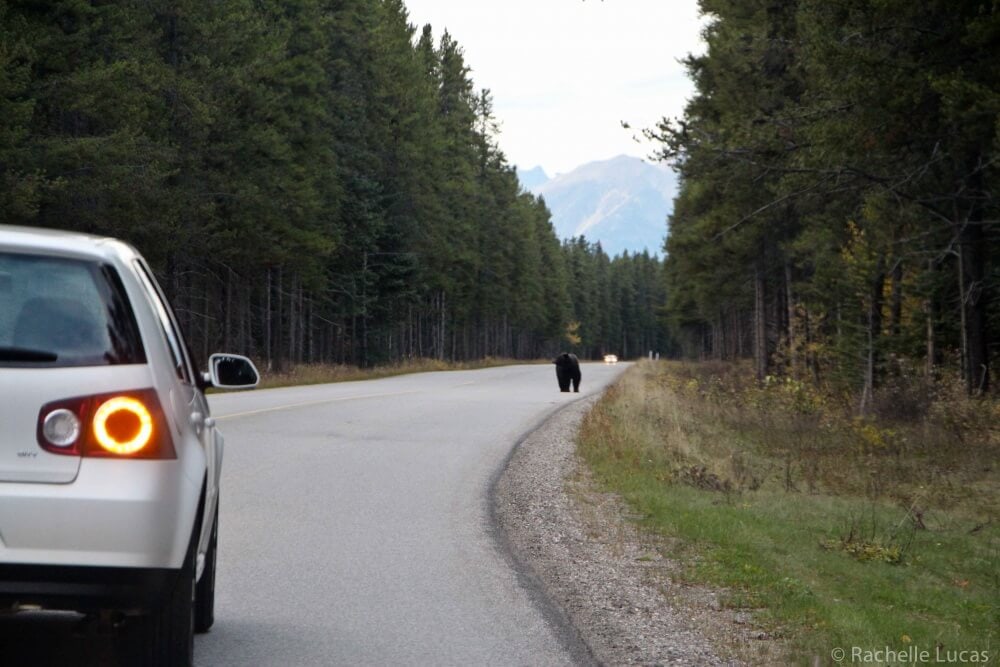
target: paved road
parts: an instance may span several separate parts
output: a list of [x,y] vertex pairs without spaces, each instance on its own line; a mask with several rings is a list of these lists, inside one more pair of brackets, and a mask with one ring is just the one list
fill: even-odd
[[[573,662],[572,645],[546,618],[497,545],[489,518],[488,489],[516,442],[551,412],[580,394],[559,394],[551,365],[410,375],[376,381],[214,396],[212,408],[226,436],[217,623],[211,634],[198,640],[195,653],[201,665],[567,664]],[[584,392],[598,391],[622,368],[588,365],[584,368]]]
[[[473,371],[418,374],[372,381],[213,395],[212,409],[227,440],[223,475],[216,624],[211,633],[196,638],[195,661],[202,666],[409,665],[555,665],[585,662],[588,656],[556,619],[553,611],[519,575],[494,532],[489,513],[489,489],[516,442],[562,405],[602,388],[625,367],[586,364],[581,394],[559,394],[552,365],[525,365]],[[82,651],[118,654],[86,632],[72,631],[69,620],[52,621],[29,617],[16,620],[21,637],[64,632]],[[0,624],[0,648],[4,636],[12,631],[9,618]]]

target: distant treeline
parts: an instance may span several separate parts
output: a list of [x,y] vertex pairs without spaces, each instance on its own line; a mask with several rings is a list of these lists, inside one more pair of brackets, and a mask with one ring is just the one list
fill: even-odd
[[680,122],[664,122],[651,134],[663,141],[663,157],[678,160],[682,183],[667,241],[667,316],[680,346],[687,355],[724,359],[754,357],[759,377],[784,373],[838,381],[860,392],[862,410],[886,377],[958,369],[972,394],[989,390],[1000,347],[1000,178],[1000,4],[978,0],[838,0],[700,0],[707,17],[707,52],[686,62],[698,89]]
[[0,222],[82,230],[129,239],[151,260],[174,304],[197,357],[219,348],[245,352],[274,366],[294,362],[378,363],[419,356],[461,360],[487,355],[526,358],[570,348],[587,357],[607,351],[632,356],[663,345],[655,311],[664,301],[661,261],[646,255],[612,258],[581,238],[560,245],[543,201],[523,192],[498,144],[490,92],[475,90],[461,48],[447,32],[435,40],[429,25],[417,36],[401,0],[55,0],[51,2],[8,0],[0,7]]

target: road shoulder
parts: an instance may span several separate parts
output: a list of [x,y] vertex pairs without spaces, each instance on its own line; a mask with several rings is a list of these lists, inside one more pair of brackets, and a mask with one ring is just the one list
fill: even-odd
[[575,451],[575,438],[580,422],[599,396],[580,400],[557,413],[522,442],[494,487],[494,515],[522,569],[528,570],[550,602],[561,609],[597,662],[611,665],[648,664],[733,665],[743,663],[732,656],[744,654],[748,644],[760,639],[740,614],[722,609],[716,591],[675,583],[669,574],[679,566],[662,556],[664,546],[637,531],[618,497],[599,491]]

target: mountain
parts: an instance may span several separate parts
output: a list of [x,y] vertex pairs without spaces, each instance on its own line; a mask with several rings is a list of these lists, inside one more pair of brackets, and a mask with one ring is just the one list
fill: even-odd
[[541,166],[537,166],[529,170],[522,172],[519,169],[517,173],[521,184],[524,189],[533,192],[534,190],[550,180],[549,176],[545,172]]
[[671,170],[636,158],[622,155],[612,159],[585,164],[566,174],[558,175],[539,184],[530,185],[524,177],[542,170],[538,167],[521,175],[524,188],[543,198],[551,211],[556,232],[562,239],[583,235],[591,242],[600,241],[603,249],[610,255],[647,250],[652,254],[662,254],[662,246],[666,231],[666,222],[676,189],[676,178]]

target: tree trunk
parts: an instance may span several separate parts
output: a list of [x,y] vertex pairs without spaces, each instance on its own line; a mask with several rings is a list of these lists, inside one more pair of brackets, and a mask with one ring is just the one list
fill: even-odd
[[224,289],[224,294],[223,335],[222,350],[229,350],[233,349],[232,342],[233,319],[234,315],[233,301],[232,270],[226,266],[226,273]]
[[755,268],[754,282],[755,286],[754,339],[754,355],[757,379],[762,382],[768,374],[769,366],[767,338],[767,329],[764,273],[759,261]]
[[297,329],[299,313],[297,307],[297,274],[293,274],[290,282],[288,316],[288,359],[293,365],[296,361],[298,352],[297,347],[298,333]]
[[967,389],[970,394],[976,395],[987,392],[990,386],[989,358],[987,329],[988,325],[986,308],[988,300],[985,282],[985,258],[984,249],[985,241],[982,226],[977,220],[972,220],[962,228],[960,239],[960,259],[963,323]]
[[266,274],[266,296],[264,317],[265,327],[265,341],[266,367],[268,371],[272,371],[274,366],[272,342],[272,314],[271,310],[272,296],[272,269],[268,268]]
[[935,348],[933,312],[933,304],[932,299],[928,298],[924,304],[926,324],[926,352],[925,375],[928,380],[932,379],[934,375],[935,358],[936,352]]
[[789,360],[789,368],[791,377],[796,377],[798,368],[797,347],[797,342],[795,334],[795,304],[793,295],[792,278],[792,268],[790,260],[786,256],[784,264],[785,287],[787,308],[787,326],[786,331]]
[[899,336],[901,332],[902,318],[902,291],[903,269],[901,260],[897,260],[893,265],[891,273],[892,288],[891,293],[890,318],[889,331],[894,338]]
[[880,257],[877,263],[875,276],[872,282],[869,297],[866,336],[867,340],[866,361],[864,375],[864,384],[859,411],[861,415],[865,415],[873,402],[874,394],[877,378],[877,368],[879,357],[877,349],[882,327],[882,314],[884,282],[885,283],[884,258]]

